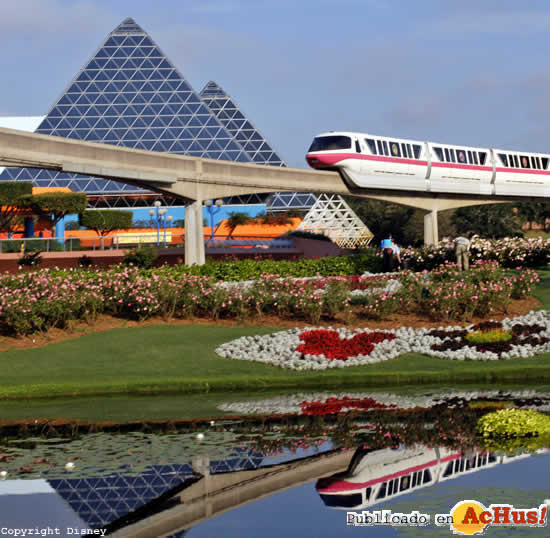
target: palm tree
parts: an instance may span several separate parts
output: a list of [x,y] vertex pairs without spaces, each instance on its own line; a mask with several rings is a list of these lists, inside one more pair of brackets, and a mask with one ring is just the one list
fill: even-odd
[[231,240],[234,232],[237,226],[246,224],[252,219],[244,213],[240,212],[231,212],[227,221],[227,224],[230,229],[228,235]]

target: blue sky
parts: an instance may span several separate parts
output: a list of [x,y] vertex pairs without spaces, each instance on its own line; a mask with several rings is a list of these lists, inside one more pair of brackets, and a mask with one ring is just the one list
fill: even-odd
[[314,134],[329,130],[350,130],[422,140],[546,152],[550,153],[550,102],[545,91],[550,82],[549,53],[550,3],[545,0],[516,1],[502,0],[456,0],[411,2],[404,0],[241,0],[116,0],[1,0],[0,5],[0,30],[3,44],[1,58],[0,115],[44,115],[104,39],[125,17],[133,17],[149,34],[198,92],[210,78],[222,85],[291,166],[306,167],[304,156]]

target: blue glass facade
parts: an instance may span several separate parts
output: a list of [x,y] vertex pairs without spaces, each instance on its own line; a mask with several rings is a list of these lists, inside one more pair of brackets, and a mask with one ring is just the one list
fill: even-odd
[[[199,96],[146,33],[131,19],[126,19],[107,38],[92,58],[76,76],[49,112],[35,132],[135,148],[250,163],[250,157],[203,102]],[[76,192],[91,194],[122,194],[142,191],[134,186],[80,175],[43,170],[8,168],[0,175],[0,180],[32,180],[35,186],[50,187],[67,187]]]
[[[40,133],[134,148],[241,162],[253,162],[276,166],[286,166],[268,142],[242,113],[232,99],[215,82],[209,82],[199,96],[146,32],[129,17],[110,33],[97,51],[71,82],[36,130]],[[150,192],[131,185],[83,175],[24,168],[6,168],[0,175],[0,180],[32,181],[37,187],[65,187],[97,197],[110,207],[131,207],[140,204],[133,195],[146,195]],[[310,208],[316,200],[312,194],[274,193],[273,195],[257,194],[235,197],[225,200],[225,204],[268,204],[268,209]],[[172,205],[174,201],[164,196],[164,205]],[[98,202],[90,200],[92,208]]]
[[[274,166],[287,166],[285,162],[272,147],[268,141],[245,115],[233,99],[214,81],[209,81],[200,93],[201,98],[227,130],[244,149],[252,161],[256,163]],[[268,195],[257,195],[266,200],[267,205],[271,211],[283,211],[289,209],[309,209],[315,203],[316,199],[314,195],[309,193],[297,193],[279,192]],[[226,203],[234,203],[243,197],[233,197]]]

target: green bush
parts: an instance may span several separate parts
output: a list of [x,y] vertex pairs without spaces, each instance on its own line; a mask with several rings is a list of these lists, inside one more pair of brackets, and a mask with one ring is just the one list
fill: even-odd
[[18,259],[18,264],[22,266],[32,267],[36,267],[42,263],[42,259],[39,252],[29,252],[24,254],[21,258]]
[[126,254],[123,259],[123,263],[127,265],[134,265],[134,266],[147,269],[153,267],[154,263],[157,258],[157,253],[156,248],[150,245],[141,245]]
[[83,255],[83,256],[79,258],[78,263],[79,267],[85,268],[89,268],[92,264],[93,263],[91,258],[85,255]]
[[289,239],[296,238],[300,238],[317,240],[331,242],[330,238],[323,234],[316,233],[305,231],[299,230],[295,230],[287,233],[284,237],[288,237]]

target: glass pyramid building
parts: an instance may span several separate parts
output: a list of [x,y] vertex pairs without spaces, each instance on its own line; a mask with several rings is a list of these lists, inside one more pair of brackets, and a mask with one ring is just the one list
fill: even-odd
[[[254,163],[276,166],[287,166],[283,159],[279,156],[268,141],[244,114],[233,99],[214,81],[209,81],[200,93],[201,97],[218,119],[244,149]],[[305,193],[274,193],[267,195],[259,195],[272,211],[285,210],[292,208],[298,209],[309,208],[315,203],[316,199],[313,194]],[[235,196],[232,200],[238,199]]]
[[[241,162],[261,162],[256,159],[261,156],[266,164],[283,165],[281,161],[262,136],[260,141],[256,129],[249,139],[242,138],[249,135],[248,120],[246,130],[240,125],[233,133],[234,124],[223,125],[224,113],[217,117],[144,30],[129,17],[109,34],[97,51],[70,83],[36,130],[40,133],[134,148]],[[6,168],[0,175],[0,180],[32,181],[36,187],[67,187],[76,192],[82,192],[113,207],[128,205],[119,202],[124,199],[136,199],[161,196],[130,185],[88,176],[53,171],[22,168]],[[239,197],[238,203],[251,203],[244,197]],[[257,152],[249,149],[258,146]],[[164,196],[166,204],[171,204]]]

